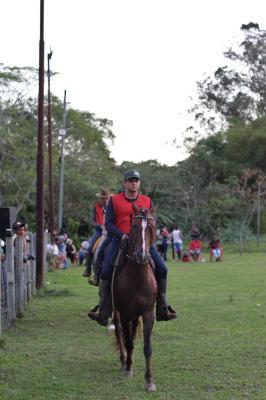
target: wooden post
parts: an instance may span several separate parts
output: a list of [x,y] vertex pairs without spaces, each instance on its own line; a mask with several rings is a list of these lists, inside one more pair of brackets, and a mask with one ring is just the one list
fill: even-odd
[[0,335],[1,337],[2,327],[2,317],[1,313],[2,307],[2,300],[1,302],[2,296],[1,290],[2,284],[1,285],[2,280],[2,273],[1,258],[0,259]]
[[23,317],[24,313],[24,284],[23,280],[24,276],[23,269],[23,238],[18,236],[15,239],[15,290],[16,316],[19,318]]
[[8,293],[8,297],[9,313],[11,324],[13,324],[13,323],[16,318],[15,295],[15,285],[14,262],[14,249],[13,234],[11,229],[7,229],[6,232],[5,242],[6,244],[6,267],[7,271]]
[[27,291],[28,293],[28,278],[27,280],[28,271],[29,265],[28,267],[28,262],[23,262],[23,294],[24,310],[26,309],[28,297]]
[[[32,261],[31,262],[31,281],[32,279],[31,289],[32,295],[35,295],[36,293],[36,259]],[[30,247],[31,251],[34,256],[36,256],[36,234],[33,234],[31,240],[32,238],[32,241]]]

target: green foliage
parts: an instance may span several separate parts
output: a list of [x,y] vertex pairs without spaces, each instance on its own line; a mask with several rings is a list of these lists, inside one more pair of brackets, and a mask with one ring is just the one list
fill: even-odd
[[266,52],[266,31],[260,29],[258,24],[250,23],[246,25],[242,25],[241,29],[244,37],[242,42],[238,45],[236,49],[230,48],[224,52],[228,65],[217,68],[214,74],[197,83],[198,93],[198,101],[190,110],[194,115],[196,120],[213,131],[220,125],[221,121],[226,122],[233,118],[241,121],[246,122],[265,116],[266,110],[266,85],[265,74]]
[[226,243],[238,243],[239,245],[240,239],[240,229],[242,229],[243,235],[243,240],[248,241],[254,240],[255,242],[255,237],[251,230],[248,226],[240,226],[239,222],[237,220],[233,220],[229,222],[228,222],[227,226],[223,228],[220,229],[221,242]]

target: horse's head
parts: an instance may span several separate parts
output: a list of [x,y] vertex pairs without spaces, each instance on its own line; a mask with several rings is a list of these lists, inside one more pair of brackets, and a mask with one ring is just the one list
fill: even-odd
[[144,264],[148,262],[150,257],[150,245],[155,241],[156,235],[155,222],[153,210],[149,210],[144,208],[138,209],[133,204],[134,215],[131,230],[129,236],[129,249],[131,249],[132,255],[137,264]]

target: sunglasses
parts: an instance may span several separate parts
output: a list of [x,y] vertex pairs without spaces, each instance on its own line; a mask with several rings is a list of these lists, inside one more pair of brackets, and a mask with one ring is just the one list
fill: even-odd
[[139,178],[135,178],[133,177],[126,180],[129,182],[136,182],[136,183],[140,181],[140,179]]

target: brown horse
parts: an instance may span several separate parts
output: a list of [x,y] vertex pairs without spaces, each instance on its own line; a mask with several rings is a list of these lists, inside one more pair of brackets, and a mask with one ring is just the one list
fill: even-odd
[[149,251],[150,244],[154,242],[156,237],[156,233],[154,217],[152,212],[146,209],[137,210],[133,204],[134,216],[131,229],[128,238],[126,259],[120,269],[114,271],[112,290],[113,288],[113,307],[116,338],[120,355],[121,369],[125,376],[132,376],[132,358],[136,333],[140,318],[142,317],[143,325],[144,347],[144,353],[146,361],[145,382],[145,390],[150,391],[155,391],[156,387],[152,381],[151,360],[152,351],[151,344],[151,335],[154,322],[154,307],[157,295],[157,286],[154,274]]

